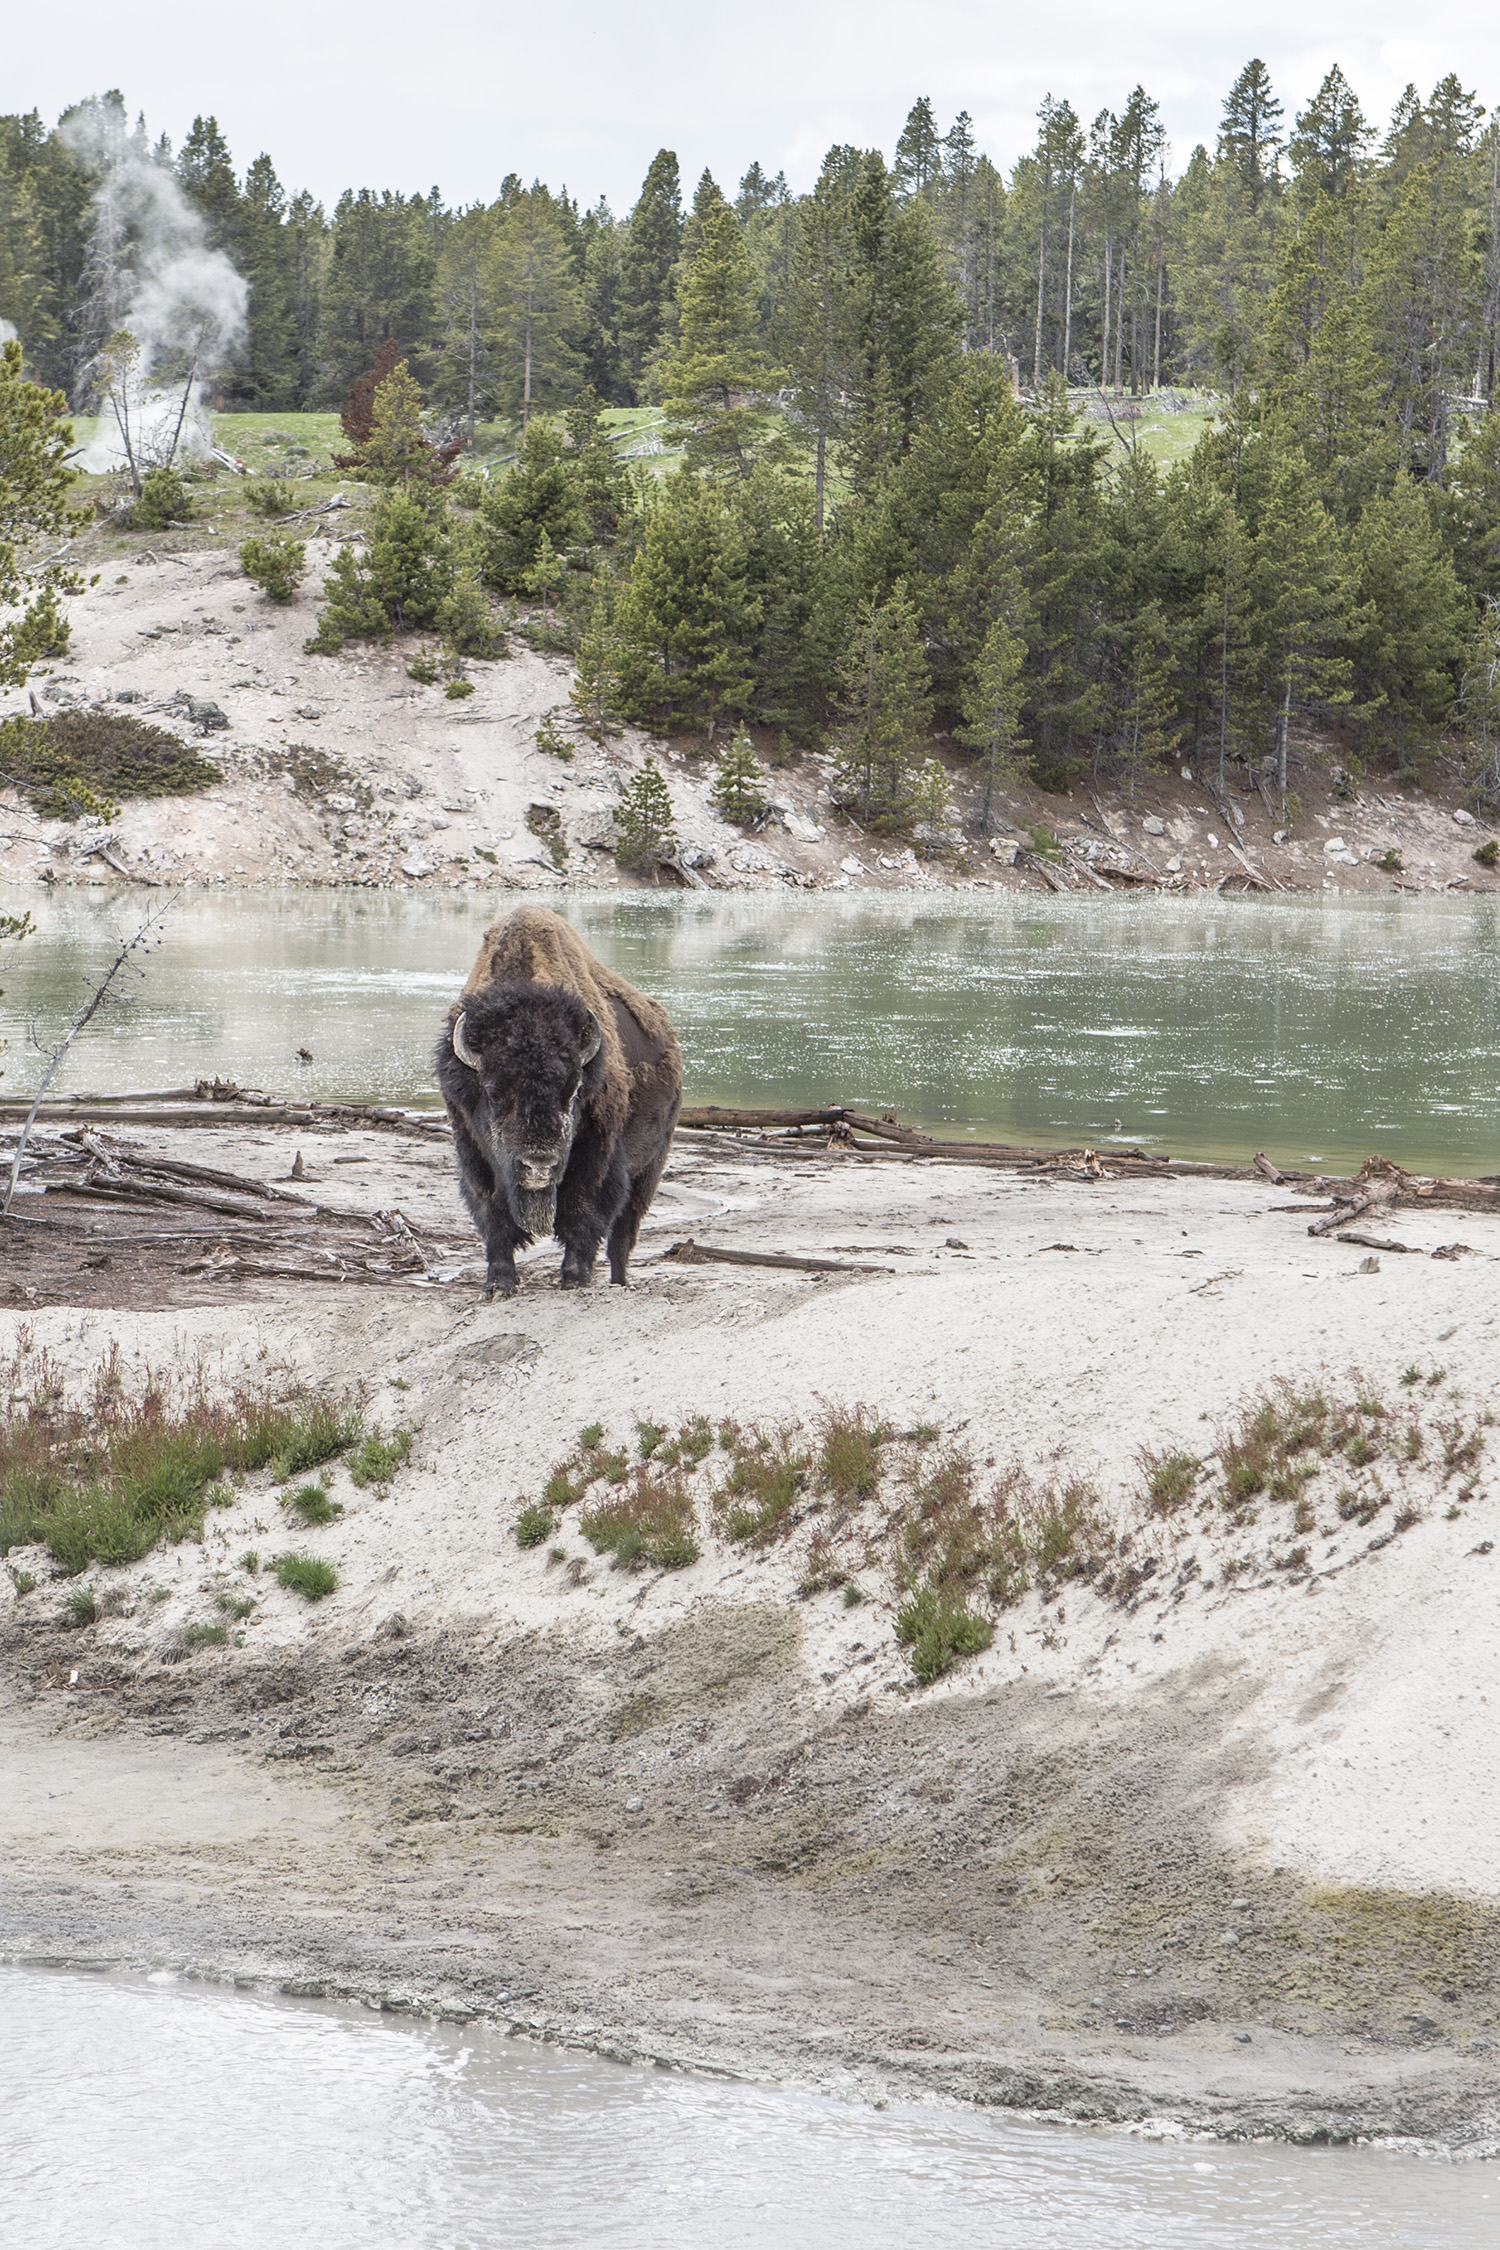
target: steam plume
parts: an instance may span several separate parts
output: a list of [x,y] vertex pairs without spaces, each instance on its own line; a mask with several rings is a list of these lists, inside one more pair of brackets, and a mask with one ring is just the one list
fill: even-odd
[[61,129],[75,155],[103,175],[97,190],[87,272],[87,379],[97,389],[113,336],[127,329],[139,350],[134,364],[113,374],[113,399],[103,402],[98,431],[81,464],[95,472],[123,464],[129,448],[140,467],[166,462],[174,450],[203,455],[213,443],[203,399],[204,383],[219,372],[245,332],[249,286],[224,253],[207,245],[205,223],[162,160],[147,147],[143,134],[130,134],[120,109],[95,102],[75,113]]

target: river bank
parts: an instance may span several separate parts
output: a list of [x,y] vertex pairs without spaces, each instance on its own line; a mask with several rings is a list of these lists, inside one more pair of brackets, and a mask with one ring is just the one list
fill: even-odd
[[[212,544],[211,527],[144,545],[94,533],[85,561],[102,565],[99,582],[66,604],[73,637],[67,657],[34,669],[30,689],[0,694],[0,716],[110,706],[184,739],[223,769],[223,783],[189,797],[126,799],[114,822],[42,820],[16,789],[0,790],[0,880],[22,883],[345,887],[442,893],[480,887],[625,889],[653,880],[721,890],[1237,891],[1348,894],[1500,892],[1500,871],[1473,858],[1495,829],[1464,806],[1456,775],[1430,760],[1423,790],[1370,781],[1351,791],[1328,749],[1299,745],[1291,781],[1300,806],[1289,829],[1255,793],[1216,797],[1213,775],[1178,770],[1146,780],[1132,799],[1097,795],[1082,783],[1064,797],[1021,786],[1000,798],[996,836],[978,833],[972,773],[951,760],[959,823],[934,857],[853,827],[829,801],[830,756],[809,752],[770,770],[771,814],[756,834],[743,834],[712,811],[710,745],[625,733],[596,746],[567,723],[571,666],[514,640],[510,657],[468,667],[473,693],[459,702],[408,675],[416,644],[359,646],[333,658],[304,653],[339,540],[337,515],[308,538],[308,584],[287,605],[270,604],[241,573],[235,548]],[[612,844],[619,795],[648,754],[657,757],[670,786],[681,849],[675,869],[649,879],[617,867]],[[565,761],[538,744],[548,717],[574,751]]]
[[[1307,1210],[1274,1184],[990,1172],[815,1152],[795,1163],[684,1135],[644,1240],[632,1290],[560,1297],[541,1251],[510,1305],[479,1304],[470,1271],[344,1287],[241,1276],[185,1247],[169,1308],[134,1301],[127,1244],[79,1246],[80,1302],[0,1313],[13,1397],[46,1380],[78,1393],[117,1343],[122,1381],[195,1368],[215,1385],[359,1371],[370,1426],[414,1431],[411,1457],[382,1488],[329,1470],[338,1517],[295,1541],[334,1566],[339,1590],[314,1607],[241,1562],[289,1543],[281,1492],[257,1471],[193,1541],[91,1573],[97,1620],[64,1625],[65,1584],[41,1549],[13,1550],[0,1592],[5,1703],[0,1948],[8,1958],[149,1964],[514,2022],[548,2038],[876,2098],[910,2093],[1229,2135],[1408,2136],[1480,2154],[1500,2141],[1500,1894],[1493,1717],[1500,1658],[1490,1580],[1500,1514],[1488,1438],[1500,1220],[1466,1211],[1381,1216],[1408,1255],[1307,1236]],[[816,1427],[829,1404],[863,1405],[887,1425],[879,1487],[843,1513],[815,1492],[765,1539],[734,1536],[721,1504],[723,1446],[692,1472],[698,1558],[679,1569],[615,1567],[580,1534],[576,1502],[529,1548],[514,1527],[588,1423],[633,1453],[638,1423]],[[979,1483],[1092,1484],[1114,1545],[1091,1577],[1041,1573],[995,1612],[992,1644],[923,1688],[895,1631],[900,1553],[936,1449],[968,1458]],[[1319,1467],[1300,1532],[1287,1494],[1227,1508],[1217,1486],[1242,1408],[1287,1383],[1362,1406],[1369,1443]],[[463,1229],[442,1152],[371,1131],[305,1144],[307,1193],[332,1206],[400,1208],[419,1236]],[[686,1264],[662,1253],[686,1235],[715,1247],[809,1257],[844,1271]],[[1193,1457],[1187,1495],[1160,1512],[1148,1501],[1145,1458]],[[238,1169],[285,1179],[287,1135],[233,1148]],[[221,1644],[191,1630],[228,1613],[218,1597],[251,1605]]]

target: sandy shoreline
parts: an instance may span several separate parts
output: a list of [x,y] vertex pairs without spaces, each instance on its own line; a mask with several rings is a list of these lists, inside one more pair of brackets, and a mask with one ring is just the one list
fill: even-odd
[[[512,1304],[481,1306],[468,1286],[228,1292],[205,1281],[160,1312],[56,1306],[0,1315],[0,1349],[49,1354],[75,1383],[115,1339],[130,1370],[200,1358],[229,1379],[273,1366],[362,1375],[375,1423],[420,1425],[412,1462],[384,1492],[332,1479],[346,1513],[303,1543],[337,1564],[340,1592],[314,1609],[258,1577],[242,1646],[179,1652],[248,1547],[287,1544],[264,1474],[192,1544],[96,1578],[114,1613],[80,1632],[57,1624],[63,1587],[1,1588],[0,1954],[155,1965],[499,2018],[617,2052],[872,2095],[917,2092],[1079,2116],[1311,2137],[1398,2133],[1482,2153],[1500,2143],[1500,1764],[1491,1709],[1500,1699],[1500,1494],[1488,1450],[1471,1477],[1444,1475],[1438,1424],[1492,1407],[1500,1219],[1442,1211],[1381,1220],[1415,1249],[1471,1245],[1445,1262],[1311,1239],[1284,1191],[1223,1180],[1099,1182],[822,1158],[787,1166],[683,1139],[647,1231],[634,1289],[564,1299],[541,1252]],[[760,1552],[726,1541],[705,1508],[700,1561],[677,1573],[612,1571],[564,1522],[568,1569],[514,1543],[515,1513],[590,1420],[628,1441],[636,1419],[811,1420],[825,1401],[863,1402],[900,1428],[931,1423],[983,1463],[1092,1477],[1149,1573],[1032,1593],[1000,1615],[993,1647],[926,1690],[912,1685],[875,1515],[844,1530],[869,1601],[799,1591],[817,1516]],[[1325,1480],[1302,1562],[1274,1506],[1236,1529],[1215,1506],[1144,1522],[1139,1448],[1209,1450],[1224,1416],[1280,1376],[1375,1391],[1430,1432],[1422,1460],[1371,1465],[1386,1494],[1364,1524],[1339,1516]],[[370,1137],[347,1172],[308,1149],[327,1195],[397,1201],[419,1227],[454,1223],[442,1155]],[[883,1266],[858,1276],[677,1265],[659,1254],[680,1236]]]

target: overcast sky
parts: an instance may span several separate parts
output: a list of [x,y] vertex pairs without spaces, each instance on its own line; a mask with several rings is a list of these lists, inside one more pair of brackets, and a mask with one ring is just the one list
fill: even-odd
[[753,158],[805,189],[833,141],[891,148],[913,99],[929,94],[943,126],[967,107],[981,146],[1005,169],[1031,142],[1035,107],[1047,92],[1069,99],[1087,122],[1101,107],[1118,108],[1137,81],[1160,102],[1178,168],[1199,138],[1212,141],[1223,93],[1251,53],[1264,57],[1290,117],[1336,60],[1379,123],[1410,79],[1424,92],[1451,69],[1485,102],[1500,101],[1500,20],[1482,0],[1431,0],[1419,10],[1387,0],[1273,0],[1248,16],[1193,0],[1161,0],[1148,12],[1107,0],[1075,0],[1068,8],[992,0],[755,0],[736,6],[654,0],[629,8],[588,0],[550,7],[461,0],[261,0],[246,9],[72,0],[63,37],[49,9],[30,7],[9,13],[0,107],[41,110],[50,123],[68,102],[115,85],[176,143],[198,111],[216,113],[240,168],[265,148],[288,187],[308,187],[330,204],[346,185],[441,190],[452,204],[491,199],[510,170],[627,210],[656,148],[675,148],[689,187],[706,164],[730,190]]

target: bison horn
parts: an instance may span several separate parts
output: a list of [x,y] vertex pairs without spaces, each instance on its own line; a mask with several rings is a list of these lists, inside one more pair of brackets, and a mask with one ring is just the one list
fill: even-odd
[[590,1010],[589,1015],[590,1031],[580,1060],[586,1065],[597,1054],[602,1044],[602,1029],[596,1016]]
[[464,1036],[465,1017],[461,1011],[453,1023],[451,1037],[452,1048],[456,1058],[469,1069],[477,1071],[479,1067],[478,1058],[468,1046]]

